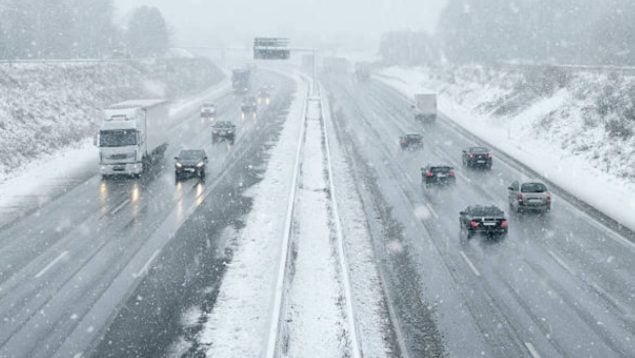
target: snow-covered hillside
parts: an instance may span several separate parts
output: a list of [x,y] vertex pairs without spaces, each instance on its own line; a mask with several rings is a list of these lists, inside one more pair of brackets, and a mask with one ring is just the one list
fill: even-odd
[[635,228],[631,213],[635,208],[635,106],[635,77],[627,74],[564,70],[560,68],[544,68],[495,69],[479,67],[449,67],[394,68],[383,69],[376,76],[408,96],[421,91],[433,91],[439,93],[439,109],[463,127],[509,154],[577,196],[621,222]]
[[482,118],[486,116],[493,125],[502,126],[521,142],[529,137],[554,144],[562,151],[561,156],[580,157],[605,173],[635,182],[635,76],[627,76],[615,73],[569,72],[555,68],[513,71],[489,69],[481,67],[446,67],[442,68],[421,68],[415,71],[396,68],[386,70],[384,75],[401,78],[410,78],[419,83],[421,87],[434,90]]
[[19,168],[41,155],[71,146],[92,135],[100,118],[100,109],[111,103],[132,98],[162,98],[173,99],[204,90],[222,78],[222,72],[207,60],[178,58],[139,62],[135,61],[100,63],[32,63],[0,64],[0,181]]

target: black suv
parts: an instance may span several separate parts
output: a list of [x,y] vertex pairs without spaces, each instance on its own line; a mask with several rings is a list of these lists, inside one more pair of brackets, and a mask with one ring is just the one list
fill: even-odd
[[494,236],[505,237],[508,232],[508,221],[503,210],[493,205],[491,206],[469,206],[461,212],[459,219],[461,232],[466,234],[467,239],[478,233],[483,233],[490,237]]
[[453,167],[445,165],[429,165],[421,169],[422,182],[428,187],[431,185],[436,184],[442,185],[455,184],[456,180],[455,172]]
[[191,150],[181,150],[179,154],[175,158],[175,176],[177,181],[186,176],[187,175],[196,175],[201,178],[205,178],[205,167],[208,160],[205,150]]
[[220,121],[213,124],[211,128],[212,128],[212,143],[217,143],[221,138],[227,141],[232,145],[234,144],[235,136],[235,132],[236,126],[232,122],[228,121]]
[[423,148],[423,136],[420,134],[414,133],[410,133],[412,134],[407,134],[400,137],[400,145],[402,150],[411,149],[419,149]]
[[493,157],[489,149],[484,147],[471,147],[463,151],[462,160],[463,165],[468,167],[490,169],[492,168]]

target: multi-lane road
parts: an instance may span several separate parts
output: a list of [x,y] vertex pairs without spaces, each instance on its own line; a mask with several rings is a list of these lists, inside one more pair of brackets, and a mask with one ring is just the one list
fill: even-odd
[[[350,80],[332,79],[328,82],[341,140],[349,144],[349,154],[368,196],[369,218],[386,224],[376,226],[374,239],[379,261],[388,278],[388,288],[399,298],[393,300],[397,308],[410,351],[421,357],[438,338],[451,356],[546,357],[634,356],[635,352],[635,244],[606,226],[587,212],[558,196],[554,198],[553,210],[547,215],[510,216],[510,235],[504,240],[472,239],[468,242],[460,239],[458,213],[469,204],[495,204],[507,211],[507,187],[514,180],[528,178],[523,165],[496,153],[493,171],[471,171],[461,166],[461,149],[481,143],[443,117],[434,124],[423,126],[415,122],[407,99],[393,90],[377,82],[358,83]],[[458,175],[456,187],[423,189],[419,169],[429,163],[454,165]],[[397,142],[401,134],[423,131],[425,147],[422,151],[402,151]],[[428,323],[431,318],[436,324],[436,330]],[[409,293],[418,297],[403,297]]]
[[[172,129],[170,145],[164,157],[141,180],[125,179],[102,180],[97,174],[78,185],[67,188],[65,193],[32,213],[0,230],[0,254],[2,265],[0,272],[0,357],[65,357],[89,351],[98,355],[127,356],[131,355],[152,356],[170,343],[169,338],[177,336],[179,310],[191,300],[203,299],[202,293],[197,294],[196,283],[214,284],[210,276],[219,274],[214,264],[230,253],[223,251],[223,244],[214,239],[224,227],[235,225],[250,205],[239,193],[257,180],[263,169],[265,148],[273,143],[284,121],[294,88],[294,82],[277,75],[260,73],[253,85],[274,84],[275,90],[270,105],[261,107],[257,117],[241,119],[240,97],[230,93],[210,100],[217,102],[218,120],[230,120],[237,124],[236,144],[231,146],[224,142],[212,145],[209,123],[202,122],[197,112],[178,120]],[[209,158],[206,181],[192,179],[175,182],[172,157],[182,148],[205,148]],[[102,336],[107,341],[118,340],[116,345],[100,344]],[[108,330],[109,325],[121,330]]]
[[[346,76],[323,78],[324,96],[328,96],[335,138],[343,149],[362,201],[374,254],[389,314],[396,350],[390,354],[413,357],[427,356],[546,357],[635,356],[635,244],[583,208],[556,194],[552,211],[547,215],[510,216],[510,235],[503,241],[476,237],[468,241],[460,239],[458,212],[469,204],[495,204],[507,210],[507,186],[514,180],[526,178],[526,168],[496,151],[493,171],[472,171],[461,167],[461,150],[479,141],[442,116],[436,123],[424,126],[415,122],[407,99],[378,81],[357,82]],[[181,316],[188,307],[197,306],[210,313],[234,247],[223,241],[223,229],[240,230],[253,202],[241,193],[262,178],[267,163],[267,150],[277,142],[298,84],[276,72],[258,71],[255,88],[270,82],[275,88],[270,105],[260,108],[257,118],[240,119],[240,97],[227,92],[215,100],[220,120],[233,120],[237,125],[236,145],[212,144],[208,125],[195,113],[183,118],[172,128],[171,143],[163,160],[141,179],[102,180],[98,175],[69,186],[64,194],[0,229],[0,357],[135,356],[165,356],[176,339],[189,340],[187,356],[203,355],[207,349],[197,346],[198,331],[183,326]],[[172,157],[182,148],[205,148],[210,159],[205,182],[194,178],[175,183]],[[423,189],[419,169],[428,163],[453,164],[458,176],[455,187]],[[397,143],[400,134],[422,131],[425,145],[421,151],[402,151]]]

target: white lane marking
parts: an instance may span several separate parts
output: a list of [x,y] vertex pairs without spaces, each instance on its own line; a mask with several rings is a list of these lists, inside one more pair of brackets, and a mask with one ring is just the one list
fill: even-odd
[[463,251],[460,251],[460,254],[464,260],[465,261],[476,276],[479,277],[481,276],[479,271],[476,268],[472,262],[466,255]]
[[425,202],[424,205],[426,205],[426,206],[433,216],[437,219],[439,219],[439,216],[433,208],[429,203]]
[[539,354],[535,348],[532,343],[528,342],[524,342],[524,344],[528,350],[530,354],[533,358],[541,358],[540,354]]
[[110,215],[114,215],[118,212],[129,203],[130,203],[131,200],[128,198],[118,206],[112,210],[110,211]]
[[562,267],[568,272],[572,275],[576,276],[574,272],[560,257],[550,250],[548,250],[549,255]]
[[139,271],[135,274],[133,274],[133,278],[137,278],[143,276],[148,269],[151,264],[158,254],[159,254],[160,250],[158,248],[144,265],[141,269],[140,271]]
[[68,253],[68,251],[64,251],[56,258],[52,261],[39,272],[34,276],[34,278],[38,278],[45,274],[48,270],[65,257]]

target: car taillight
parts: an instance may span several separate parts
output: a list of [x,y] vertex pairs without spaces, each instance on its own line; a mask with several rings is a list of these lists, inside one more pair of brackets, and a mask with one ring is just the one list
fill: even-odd
[[507,220],[503,220],[500,225],[502,229],[503,228],[507,228],[508,226],[508,222]]
[[486,157],[489,159],[490,158],[492,158],[492,154],[491,153],[487,153]]
[[469,154],[469,157],[472,158],[474,157],[474,154]]
[[427,171],[426,174],[427,177],[432,177],[433,175],[433,173],[431,171]]
[[473,219],[470,223],[470,226],[473,228],[477,228],[479,225],[478,221],[474,220]]
[[523,201],[523,197],[522,193],[517,193],[517,197],[516,195],[518,201]]
[[454,177],[455,175],[455,174],[454,170],[450,170],[449,172],[449,176]]

